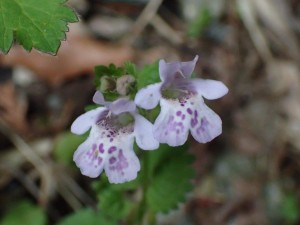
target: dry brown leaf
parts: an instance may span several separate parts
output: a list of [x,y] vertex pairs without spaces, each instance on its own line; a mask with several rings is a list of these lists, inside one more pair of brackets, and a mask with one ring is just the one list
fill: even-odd
[[83,74],[88,74],[92,73],[95,66],[101,64],[107,65],[113,63],[120,66],[124,61],[132,59],[133,51],[130,46],[120,45],[114,45],[110,43],[98,41],[84,35],[78,34],[72,31],[72,28],[68,36],[67,41],[64,41],[58,52],[57,56],[53,56],[41,53],[35,50],[31,52],[27,52],[19,46],[14,46],[8,54],[0,58],[0,63],[7,66],[23,65],[33,71],[36,75],[52,84],[59,84],[67,80]]

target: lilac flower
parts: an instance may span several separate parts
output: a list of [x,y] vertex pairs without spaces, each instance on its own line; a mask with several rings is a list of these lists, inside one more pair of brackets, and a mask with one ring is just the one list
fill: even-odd
[[203,143],[210,141],[222,133],[222,122],[219,116],[206,106],[202,97],[210,100],[219,98],[225,95],[228,91],[227,87],[221,82],[212,80],[198,79],[191,79],[191,75],[199,56],[196,56],[193,61],[185,62],[173,62],[167,63],[161,59],[159,63],[159,70],[160,78],[162,82],[150,85],[138,91],[134,102],[139,106],[145,109],[153,109],[159,102],[161,107],[161,111],[154,124],[154,137],[161,143],[166,143],[171,146],[179,146],[186,142],[190,130],[192,135],[198,142]]
[[148,150],[152,150],[158,148],[159,144],[154,138],[152,134],[153,126],[150,122],[140,115],[136,113],[136,106],[134,102],[124,98],[119,99],[113,102],[105,102],[103,96],[99,91],[94,96],[93,101],[104,106],[87,112],[77,118],[73,123],[71,127],[71,131],[76,134],[83,134],[91,127],[90,134],[86,141],[81,144],[76,151],[73,158],[76,164],[80,169],[82,174],[93,178],[98,177],[104,168],[108,178],[111,183],[121,183],[135,179],[140,168],[140,163],[133,149],[134,137],[137,144],[141,149]]

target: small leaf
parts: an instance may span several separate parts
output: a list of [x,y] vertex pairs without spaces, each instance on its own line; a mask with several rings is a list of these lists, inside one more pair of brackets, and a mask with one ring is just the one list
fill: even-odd
[[141,70],[137,71],[137,88],[138,90],[150,84],[160,82],[160,80],[158,68],[158,62],[155,62],[155,63],[148,65],[147,65]]
[[161,212],[166,212],[171,209],[177,207],[178,203],[185,201],[186,193],[192,189],[191,181],[195,174],[193,168],[192,170],[191,164],[193,161],[193,157],[187,153],[187,146],[185,146],[174,148],[164,145],[158,150],[150,153],[149,162],[149,172],[152,173],[152,178],[149,184],[146,195],[147,203],[149,207],[154,213]]
[[0,50],[7,54],[12,45],[14,39],[27,50],[31,51],[33,47],[45,53],[56,54],[60,45],[60,41],[66,39],[65,31],[66,33],[68,31],[67,22],[76,22],[78,19],[74,11],[69,8],[65,5],[63,0],[44,0],[42,4],[34,0],[1,0],[0,3]]
[[87,138],[87,134],[79,136],[80,135],[75,135],[69,132],[66,132],[59,135],[54,148],[54,156],[57,160],[62,162],[66,165],[71,165],[73,164],[72,159],[73,159],[73,155],[75,151],[82,142]]
[[137,73],[137,72],[136,68],[134,64],[130,62],[126,62],[125,61],[124,66],[126,73],[135,77],[136,77]]
[[104,215],[94,211],[88,208],[84,209],[82,209],[62,219],[57,225],[81,225],[85,224],[90,225],[117,225],[117,224],[116,220],[106,218]]
[[1,225],[14,225],[18,224],[27,225],[45,225],[46,223],[46,217],[42,209],[28,201],[24,200],[13,204],[13,205],[8,211],[5,215],[1,223]]

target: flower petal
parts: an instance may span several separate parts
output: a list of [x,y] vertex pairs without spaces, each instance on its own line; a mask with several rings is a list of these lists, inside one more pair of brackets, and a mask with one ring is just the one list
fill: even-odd
[[94,178],[99,176],[102,171],[104,167],[104,159],[101,155],[98,150],[98,145],[97,141],[99,141],[100,140],[94,138],[94,129],[92,129],[90,135],[86,141],[81,144],[75,152],[73,158],[76,164],[80,169],[82,174],[89,177]]
[[154,124],[154,137],[161,143],[166,143],[171,146],[178,146],[182,145],[186,142],[188,135],[189,128],[191,115],[189,113],[189,106],[190,102],[185,100],[181,102],[178,100],[168,100],[163,98],[160,102],[161,107],[161,111]]
[[195,139],[199,142],[201,143],[205,143],[210,141],[222,133],[222,122],[219,116],[203,103],[200,103],[196,109],[194,109],[193,116],[191,120],[191,133],[194,138]]
[[167,82],[173,79],[176,74],[180,71],[184,77],[185,78],[190,78],[193,71],[198,60],[198,56],[194,56],[196,57],[191,61],[183,62],[178,62],[178,61],[167,63],[163,60],[160,60],[159,63],[159,71],[160,77],[162,81]]
[[97,104],[104,105],[106,105],[106,102],[103,95],[100,91],[98,91],[94,94],[93,98],[93,102]]
[[135,117],[134,132],[135,132],[136,142],[138,146],[142,149],[147,150],[153,150],[158,148],[159,147],[159,143],[155,138],[154,140],[153,131],[153,125],[146,119],[142,116],[137,114],[133,117]]
[[152,84],[145,87],[138,91],[135,97],[135,100],[134,100],[137,105],[145,109],[153,109],[158,103],[161,97],[160,89],[162,83],[155,83],[157,84]]
[[89,129],[92,125],[96,123],[100,116],[102,112],[103,112],[107,109],[103,107],[99,107],[97,108],[89,111],[81,115],[72,123],[71,128],[71,132],[75,134],[82,134],[89,130]]
[[134,102],[129,100],[126,98],[120,98],[113,102],[108,105],[108,108],[113,114],[118,115],[125,112],[134,112],[136,110],[136,106]]
[[192,85],[195,87],[198,93],[207,99],[211,100],[220,98],[221,97],[228,93],[228,89],[222,82],[214,80],[204,79],[195,79],[191,80]]
[[137,174],[140,169],[140,164],[139,160],[135,154],[133,148],[133,144],[134,138],[133,133],[129,134],[122,134],[117,137],[118,141],[114,142],[114,146],[111,147],[108,151],[107,160],[104,167],[108,178],[110,183],[121,183],[133,180],[137,177]]

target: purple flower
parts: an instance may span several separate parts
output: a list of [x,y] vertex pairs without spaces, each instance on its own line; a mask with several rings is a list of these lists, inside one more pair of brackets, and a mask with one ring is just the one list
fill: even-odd
[[83,134],[91,128],[90,134],[86,141],[81,144],[76,151],[73,158],[76,164],[80,169],[82,174],[93,178],[98,177],[104,168],[108,178],[111,183],[121,183],[135,179],[140,168],[140,163],[133,149],[134,137],[137,144],[141,149],[148,150],[153,150],[159,147],[159,143],[154,138],[152,134],[153,126],[150,122],[140,115],[136,113],[136,106],[134,102],[124,98],[119,99],[113,102],[105,102],[103,95],[98,91],[94,96],[93,101],[104,106],[87,112],[77,118],[73,123],[71,127],[71,131],[76,134]]
[[167,63],[161,59],[159,63],[159,70],[160,78],[162,82],[150,85],[139,90],[135,98],[135,103],[139,106],[145,109],[153,109],[160,101],[161,111],[154,124],[154,137],[161,143],[166,143],[171,146],[176,146],[183,145],[186,141],[190,130],[192,135],[198,142],[203,143],[210,141],[222,133],[222,122],[219,116],[206,106],[202,97],[210,100],[219,98],[225,95],[228,91],[227,87],[221,82],[212,80],[198,79],[200,78],[191,79],[191,75],[199,56],[196,56],[193,61],[185,62],[173,62]]

